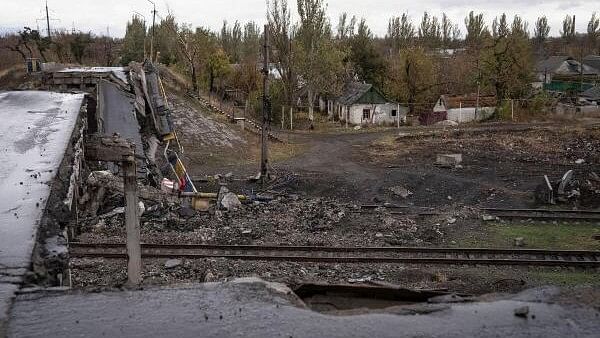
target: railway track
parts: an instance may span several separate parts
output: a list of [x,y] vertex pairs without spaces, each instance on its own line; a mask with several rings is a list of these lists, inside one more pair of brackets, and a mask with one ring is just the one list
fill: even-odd
[[568,210],[536,209],[513,209],[491,208],[484,208],[482,210],[492,215],[500,218],[548,220],[558,220],[581,221],[596,221],[600,223],[600,211],[586,210]]
[[[180,245],[158,244],[142,244],[142,258],[220,258],[261,261],[280,261],[338,263],[440,264],[457,265],[521,265],[544,266],[600,267],[600,251],[568,250],[506,249],[464,248],[426,248],[404,247],[327,247],[305,246],[266,246],[244,245],[204,245],[188,244]],[[124,244],[90,243],[70,243],[70,256],[78,258],[89,257],[87,258],[99,257],[113,259],[122,259],[127,257]]]

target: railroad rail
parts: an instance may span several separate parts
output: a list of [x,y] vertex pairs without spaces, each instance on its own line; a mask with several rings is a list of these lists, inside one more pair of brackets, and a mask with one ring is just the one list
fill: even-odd
[[600,211],[590,210],[573,210],[555,209],[557,210],[549,209],[514,209],[492,208],[483,208],[482,210],[494,216],[501,218],[526,219],[547,220],[558,220],[581,221],[596,221],[600,222]]
[[[436,264],[459,265],[521,265],[544,266],[600,267],[600,251],[568,250],[514,249],[464,248],[428,248],[406,247],[331,247],[309,246],[277,246],[185,244],[177,245],[144,243],[142,247],[142,258],[220,258],[261,261],[280,261],[338,263],[379,263],[402,264]],[[112,259],[122,259],[127,257],[124,244],[94,243],[70,243],[70,257],[82,258],[100,257]]]

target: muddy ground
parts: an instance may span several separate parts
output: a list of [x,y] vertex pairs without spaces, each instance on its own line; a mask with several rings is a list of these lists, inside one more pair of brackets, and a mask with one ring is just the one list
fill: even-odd
[[[240,210],[199,213],[173,206],[147,204],[142,220],[142,241],[156,243],[281,244],[297,245],[456,246],[475,233],[484,240],[490,224],[481,221],[481,207],[535,207],[533,191],[546,175],[557,180],[569,169],[576,169],[576,177],[582,179],[592,171],[600,173],[600,130],[595,121],[546,124],[541,127],[506,124],[484,124],[460,129],[412,128],[349,132],[328,128],[328,133],[312,132],[280,133],[289,143],[272,145],[271,171],[274,179],[265,187],[246,180],[258,172],[258,141],[256,136],[231,124],[220,115],[202,110],[198,104],[187,98],[172,97],[180,140],[186,150],[185,159],[200,191],[216,192],[225,184],[230,190],[249,195],[261,194],[273,198],[271,202],[246,203]],[[229,261],[223,259],[183,260],[176,267],[167,269],[164,260],[147,260],[145,269],[144,284],[166,284],[182,282],[225,280],[240,276],[254,276],[293,284],[305,281],[350,282],[386,282],[421,288],[441,288],[470,293],[511,292],[547,283],[565,285],[598,284],[599,271],[543,268],[401,266],[395,265],[282,263]],[[71,263],[73,285],[81,287],[119,287],[125,280],[125,263],[119,260],[73,259]],[[122,215],[84,221],[79,241],[122,242],[124,237]],[[436,156],[443,153],[462,153],[463,161],[459,167],[447,168],[435,165]],[[382,208],[364,210],[359,206],[386,203],[406,207],[399,209]],[[561,207],[591,208],[595,201],[573,201]],[[428,216],[417,215],[423,211],[436,213]],[[109,211],[113,206],[109,203],[102,211]],[[226,179],[212,176],[229,174]],[[406,197],[397,191],[410,191]],[[485,241],[473,243],[485,247]]]

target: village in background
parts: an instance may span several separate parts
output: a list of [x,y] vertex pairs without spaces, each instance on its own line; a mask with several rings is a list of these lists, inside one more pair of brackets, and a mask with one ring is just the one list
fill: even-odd
[[[340,121],[345,127],[370,124],[405,125],[431,124],[446,120],[460,123],[486,119],[523,121],[556,114],[581,113],[598,113],[600,68],[600,16],[594,13],[588,18],[577,18],[566,13],[559,36],[551,36],[547,18],[542,15],[532,24],[517,16],[509,17],[501,12],[494,18],[472,11],[465,14],[464,22],[452,22],[446,14],[437,15],[425,12],[421,18],[411,18],[405,14],[390,17],[386,36],[375,36],[364,19],[345,13],[336,18],[328,18],[325,12],[327,4],[321,0],[299,2],[297,23],[291,20],[293,8],[285,1],[269,1],[267,17],[272,37],[270,72],[273,81],[270,96],[273,125],[286,129],[318,128],[314,121]],[[153,60],[169,68],[184,79],[187,91],[209,93],[252,117],[259,117],[262,105],[261,70],[263,28],[253,22],[224,22],[220,31],[186,25],[170,13],[158,13],[155,27],[135,12],[127,25],[125,37],[117,38],[73,30],[37,30],[26,27],[15,33],[0,37],[0,80],[5,85],[22,74],[27,61],[32,59],[45,64],[80,64],[90,66],[126,66],[132,61]],[[575,19],[589,21],[585,32],[575,31]]]

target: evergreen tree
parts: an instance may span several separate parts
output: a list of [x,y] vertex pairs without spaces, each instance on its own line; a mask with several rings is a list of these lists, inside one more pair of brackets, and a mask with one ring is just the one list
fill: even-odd
[[141,20],[138,16],[133,16],[131,21],[127,23],[126,31],[121,52],[121,65],[127,65],[132,61],[143,62],[145,57],[145,49],[146,29],[145,22]]

